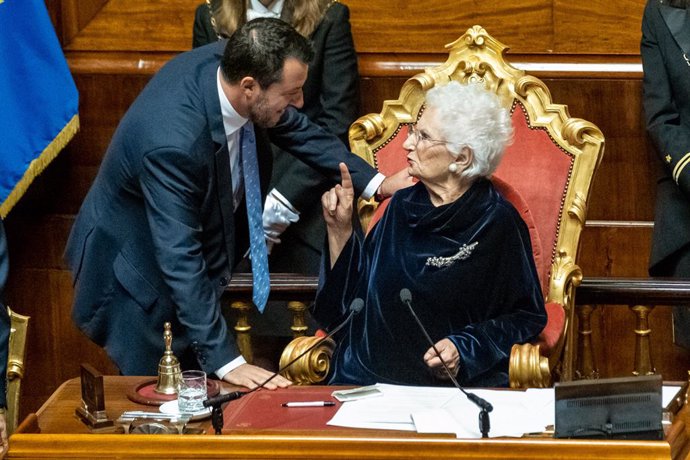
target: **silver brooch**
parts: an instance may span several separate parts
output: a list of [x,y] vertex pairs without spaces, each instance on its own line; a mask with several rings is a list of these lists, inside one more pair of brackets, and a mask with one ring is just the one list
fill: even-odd
[[688,66],[690,66],[690,60],[685,53],[683,53],[683,57],[685,60]]
[[459,249],[457,253],[449,257],[428,257],[425,266],[442,267],[446,267],[452,265],[455,261],[467,259],[471,254],[475,248],[479,244],[476,241],[470,244],[463,244]]

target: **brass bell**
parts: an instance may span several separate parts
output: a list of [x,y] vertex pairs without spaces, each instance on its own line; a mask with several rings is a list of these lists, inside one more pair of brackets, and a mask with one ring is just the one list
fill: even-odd
[[179,360],[173,355],[172,348],[172,340],[171,323],[167,321],[164,325],[164,330],[165,352],[159,363],[157,383],[154,390],[156,393],[170,395],[177,393],[181,375],[181,370]]

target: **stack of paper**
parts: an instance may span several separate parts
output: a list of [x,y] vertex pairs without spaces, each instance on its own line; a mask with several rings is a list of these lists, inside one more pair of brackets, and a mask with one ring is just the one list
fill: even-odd
[[[452,433],[461,438],[481,438],[478,421],[479,409],[465,395],[455,388],[415,387],[377,384],[383,395],[378,397],[346,402],[328,423],[332,425],[360,428],[389,429],[415,431],[422,433]],[[554,413],[554,403],[553,388],[542,390],[512,391],[490,390],[468,390],[487,400],[494,408],[490,415],[491,427],[490,436],[521,436],[526,433],[543,431],[549,425],[553,425]]]

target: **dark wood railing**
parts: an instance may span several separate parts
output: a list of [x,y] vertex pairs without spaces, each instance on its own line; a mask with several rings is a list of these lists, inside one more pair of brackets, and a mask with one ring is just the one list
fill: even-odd
[[[584,278],[576,291],[577,335],[577,347],[575,371],[576,378],[583,379],[599,378],[599,373],[594,358],[594,352],[592,340],[591,315],[598,308],[611,308],[628,307],[635,316],[636,322],[634,331],[635,341],[634,375],[647,375],[656,373],[651,356],[651,329],[649,325],[649,315],[656,306],[690,305],[690,280],[678,280],[663,278]],[[291,330],[294,337],[304,335],[307,328],[304,316],[309,303],[314,299],[318,283],[317,277],[311,276],[280,273],[271,275],[271,299],[288,301],[288,307],[293,313]],[[251,308],[252,282],[251,274],[235,274],[227,289],[225,297],[237,314],[238,321],[234,327],[242,354],[250,360],[254,357],[251,346],[251,326],[248,320],[248,315]]]
[[[309,303],[314,299],[318,284],[318,278],[314,276],[282,273],[271,273],[270,278],[271,287],[269,300],[287,301],[287,307],[292,313],[292,323],[290,327],[293,337],[304,336],[308,328],[305,316]],[[251,341],[251,325],[249,321],[249,314],[252,308],[252,273],[239,273],[233,275],[232,279],[225,291],[224,300],[230,303],[231,308],[235,311],[237,318],[234,328],[239,349],[246,361],[250,363],[254,362],[254,353]]]
[[575,367],[575,377],[583,379],[598,378],[599,374],[594,358],[590,317],[595,308],[616,308],[626,305],[635,316],[635,349],[633,375],[648,375],[656,373],[651,354],[652,340],[652,330],[649,324],[649,315],[656,306],[690,305],[690,280],[679,280],[664,278],[584,278],[576,293],[576,311],[578,320],[577,355]]

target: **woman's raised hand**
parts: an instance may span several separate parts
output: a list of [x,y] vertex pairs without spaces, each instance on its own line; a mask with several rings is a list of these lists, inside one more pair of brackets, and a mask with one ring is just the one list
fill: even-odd
[[329,228],[338,231],[347,231],[348,237],[352,230],[352,215],[354,199],[354,190],[351,177],[348,169],[344,162],[339,164],[341,175],[341,184],[338,184],[322,195],[322,205],[324,218]]
[[352,224],[352,220],[354,197],[354,190],[351,177],[348,168],[344,163],[340,163],[341,183],[331,189],[323,194],[321,199],[324,219],[327,225],[328,238],[330,259],[332,267],[352,234],[353,229]]

